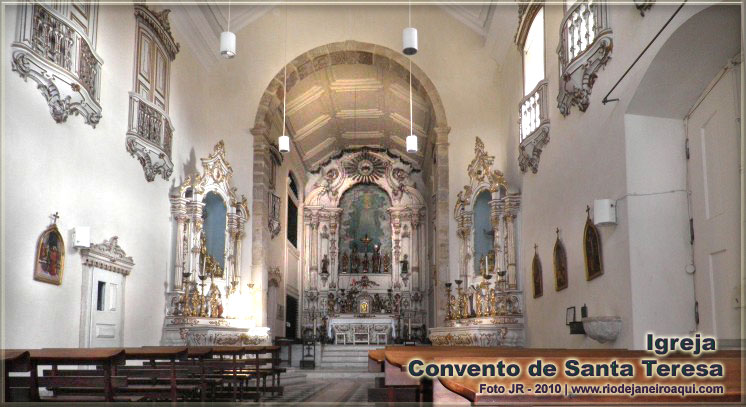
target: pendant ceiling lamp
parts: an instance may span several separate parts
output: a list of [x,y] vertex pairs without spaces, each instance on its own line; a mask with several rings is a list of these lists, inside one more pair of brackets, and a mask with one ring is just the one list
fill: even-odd
[[228,4],[228,13],[227,30],[221,33],[220,38],[220,53],[224,58],[229,59],[233,58],[236,54],[236,34],[230,31],[231,9],[230,1]]
[[287,66],[286,62],[287,50],[287,4],[285,7],[285,29],[284,52],[283,65],[284,63],[283,96],[283,112],[282,135],[278,139],[278,145],[280,153],[288,153],[290,150],[290,137],[286,133],[286,109],[287,87]]

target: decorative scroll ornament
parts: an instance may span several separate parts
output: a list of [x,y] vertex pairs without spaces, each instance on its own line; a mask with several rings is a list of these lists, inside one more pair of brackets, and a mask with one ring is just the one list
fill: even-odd
[[[37,83],[37,87],[46,100],[52,117],[58,123],[65,123],[70,114],[83,116],[85,123],[95,128],[101,118],[100,92],[101,74],[103,61],[96,53],[91,39],[95,34],[95,24],[90,27],[90,33],[86,33],[70,20],[49,6],[38,3],[24,3],[18,7],[17,33],[16,40],[11,46],[13,50],[11,61],[12,70],[18,73],[25,80],[29,78]],[[97,5],[92,3],[90,16],[97,16]]]
[[639,11],[642,17],[644,17],[646,12],[651,9],[655,2],[655,0],[634,0],[634,3],[636,7]]
[[137,158],[143,168],[145,177],[148,182],[154,182],[156,175],[160,175],[164,180],[168,180],[173,173],[173,164],[171,158],[172,144],[174,128],[169,117],[162,109],[133,92],[130,93],[129,122],[126,141],[126,147],[131,156]]
[[560,63],[560,87],[558,97],[558,108],[563,116],[569,115],[572,105],[576,106],[582,112],[586,111],[590,103],[590,94],[599,70],[607,64],[610,59],[613,46],[612,31],[609,25],[608,13],[606,5],[603,1],[583,0],[577,2],[567,10],[560,29],[560,43],[557,50]]
[[127,276],[131,271],[134,266],[134,262],[132,257],[126,255],[125,251],[118,245],[118,236],[113,237],[89,248],[82,249],[81,254],[84,265],[114,272]]
[[374,156],[366,150],[359,154],[354,156],[343,164],[346,172],[354,181],[365,183],[373,183],[384,175],[386,171],[386,163],[377,157]]
[[532,173],[537,173],[541,153],[544,147],[550,140],[549,134],[550,126],[548,114],[548,82],[543,80],[527,95],[523,99],[519,104],[519,125],[521,136],[521,142],[519,146],[519,156],[518,160],[521,171],[524,172],[531,168]]
[[170,23],[168,19],[168,15],[171,10],[165,9],[159,12],[152,10],[147,6],[143,4],[134,4],[135,16],[138,22],[143,24],[150,28],[156,35],[158,40],[162,43],[167,53],[169,58],[173,61],[180,48],[180,46],[174,39],[170,29]]

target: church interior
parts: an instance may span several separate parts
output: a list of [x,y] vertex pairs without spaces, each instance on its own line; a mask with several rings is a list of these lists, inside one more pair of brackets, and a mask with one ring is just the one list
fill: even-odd
[[[740,2],[662,2],[639,0],[623,4],[600,0],[530,1],[301,4],[280,2],[120,2],[32,1],[3,4],[1,333],[4,401],[218,401],[339,402],[410,401],[492,405],[505,400],[474,392],[468,380],[417,380],[400,372],[415,348],[423,358],[556,357],[572,351],[632,358],[646,348],[646,336],[714,336],[728,369],[739,364],[744,342],[744,150],[742,124],[744,13]],[[729,375],[725,401],[741,400],[740,375]]]

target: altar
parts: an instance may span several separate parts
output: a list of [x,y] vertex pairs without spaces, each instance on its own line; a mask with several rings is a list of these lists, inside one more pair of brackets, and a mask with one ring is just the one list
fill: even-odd
[[334,338],[334,344],[386,344],[396,338],[396,327],[395,320],[389,316],[380,316],[360,318],[353,315],[341,315],[329,319],[327,335],[331,338]]

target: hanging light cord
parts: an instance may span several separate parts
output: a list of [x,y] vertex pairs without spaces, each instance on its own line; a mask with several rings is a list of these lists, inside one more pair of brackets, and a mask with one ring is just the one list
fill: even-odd
[[409,108],[410,118],[410,135],[414,135],[413,130],[413,112],[412,85],[412,66],[411,57],[409,60],[409,99],[410,104]]
[[286,59],[287,55],[287,4],[285,7],[285,16],[284,55],[283,61],[284,67],[284,73],[283,96],[283,126],[282,135],[285,136],[286,126],[286,107],[287,85],[287,63]]
[[231,15],[231,5],[229,0],[228,5],[228,14],[227,31],[231,32],[230,31]]

